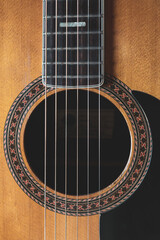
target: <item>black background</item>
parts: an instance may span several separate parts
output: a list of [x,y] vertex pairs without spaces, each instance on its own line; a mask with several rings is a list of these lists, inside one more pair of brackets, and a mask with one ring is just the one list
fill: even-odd
[[149,239],[156,240],[160,239],[159,223],[160,209],[159,181],[160,157],[160,101],[153,97],[147,94],[137,91],[132,92],[143,108],[148,118],[152,132],[153,144],[153,152],[151,164],[148,172],[144,180],[141,185],[135,193],[125,203],[113,210],[102,215],[101,218],[101,240],[151,240]]

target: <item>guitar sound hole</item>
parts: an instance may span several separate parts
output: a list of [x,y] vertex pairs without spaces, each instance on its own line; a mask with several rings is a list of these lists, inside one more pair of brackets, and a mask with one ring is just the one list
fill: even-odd
[[[100,113],[100,156],[101,154],[100,163],[101,163],[100,170],[101,175],[100,180],[101,189],[103,189],[113,182],[122,172],[128,160],[130,149],[130,134],[126,123],[122,115],[116,107],[104,97],[100,97],[101,112]],[[33,111],[27,123],[24,135],[24,146],[27,160],[34,174],[43,182],[44,176],[44,100]],[[76,195],[77,192],[76,187],[77,151],[77,90],[68,90],[68,106],[67,117],[68,121],[67,126],[67,191],[68,195]],[[98,105],[99,95],[90,91],[89,98],[90,105],[89,108],[89,192],[92,193],[99,191],[99,167],[98,128],[98,115],[99,117]],[[79,133],[78,144],[79,152],[78,157],[79,161],[78,170],[79,179],[78,188],[79,195],[83,195],[87,194],[87,111],[87,91],[83,90],[79,90],[79,116],[78,133]],[[65,91],[62,91],[57,94],[57,176],[57,191],[65,194]],[[55,184],[55,163],[54,159],[55,151],[55,113],[54,109],[55,103],[55,96],[52,95],[47,98],[47,185],[54,190]]]

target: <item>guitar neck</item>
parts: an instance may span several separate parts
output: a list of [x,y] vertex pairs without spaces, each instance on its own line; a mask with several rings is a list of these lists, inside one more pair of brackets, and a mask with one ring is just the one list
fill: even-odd
[[43,83],[48,86],[55,87],[53,86],[62,87],[66,86],[69,87],[93,87],[101,85],[103,81],[103,68],[104,62],[103,55],[103,42],[104,32],[103,25],[104,15],[103,0],[88,0],[90,1],[82,0],[67,0],[69,1],[61,0],[56,0],[52,1],[43,1],[43,52],[42,73]]

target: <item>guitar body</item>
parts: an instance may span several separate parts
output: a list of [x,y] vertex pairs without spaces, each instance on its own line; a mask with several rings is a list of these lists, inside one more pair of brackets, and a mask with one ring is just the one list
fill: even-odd
[[[0,239],[9,240],[19,240],[17,239],[30,240],[34,239],[40,240],[44,239],[44,208],[25,194],[14,179],[8,168],[4,151],[4,145],[3,130],[5,126],[8,113],[14,101],[23,89],[34,80],[41,76],[42,72],[42,2],[38,0],[18,1],[9,0],[1,1],[1,53],[0,64],[1,68],[0,95],[0,151],[1,155],[0,166]],[[160,3],[156,0],[141,1],[123,0],[108,0],[105,6],[105,73],[108,73],[123,81],[130,89],[138,91],[144,92],[158,99],[160,96],[160,27]],[[87,225],[89,220],[89,239],[95,240],[99,239],[100,230],[99,213],[88,216],[80,216],[78,219],[78,239],[86,240],[88,235]],[[47,209],[46,220],[46,230],[47,240],[51,239],[55,239],[54,226],[55,222],[54,212]],[[76,239],[77,235],[77,222],[76,217],[71,214],[67,216],[67,239]],[[57,220],[56,224],[57,232],[57,239],[61,240],[65,239],[65,215],[57,212]],[[23,136],[25,125],[32,112],[32,108],[28,112],[24,121],[20,138],[21,152],[25,159],[25,151],[23,143]],[[101,236],[105,240],[108,236]],[[41,103],[37,101],[36,105]]]

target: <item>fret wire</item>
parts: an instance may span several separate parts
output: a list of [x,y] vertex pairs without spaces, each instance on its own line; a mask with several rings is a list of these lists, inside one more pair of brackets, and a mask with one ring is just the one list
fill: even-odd
[[[83,31],[78,32],[81,34],[89,34],[87,33],[92,34],[104,34],[104,32],[102,31],[88,31],[90,32],[86,31],[85,32]],[[55,35],[55,32],[46,32],[48,33],[43,33],[43,35],[47,35],[45,34],[50,35]],[[57,34],[64,35],[62,34],[66,34],[66,32],[57,32]],[[67,34],[77,34],[77,32],[67,32]]]
[[[93,14],[89,16],[89,18],[92,17],[98,17],[103,18],[104,16],[104,14],[99,15],[95,14],[96,15]],[[78,16],[74,15],[68,15],[68,18],[75,18]],[[55,16],[48,16],[46,17],[42,17],[45,18],[52,19],[53,18],[54,20]],[[58,15],[57,18],[66,18],[66,17],[62,15]],[[84,17],[88,18],[88,15],[79,15],[80,18]]]
[[[105,64],[102,62],[89,62],[90,63],[89,64],[94,65]],[[48,62],[46,63],[44,62],[41,64],[46,65],[44,64],[51,65],[55,65],[55,62]],[[68,65],[77,65],[77,62],[71,62],[67,62]],[[89,63],[87,62],[78,62],[80,65],[84,65],[88,64]],[[66,64],[66,62],[57,62],[57,64],[64,65],[62,64]]]
[[[66,50],[66,48],[65,47],[60,47],[56,48],[47,48],[47,50]],[[91,50],[95,50],[102,49],[103,50],[104,49],[103,46],[101,47],[90,47],[89,49]],[[78,49],[81,50],[88,50],[88,48],[89,47],[79,47]],[[77,50],[77,49],[77,47],[68,47],[67,49],[70,50]],[[46,50],[46,48],[42,48],[42,50]]]
[[[71,78],[75,79],[73,78],[77,79],[77,75],[68,75],[67,78],[68,78],[73,79]],[[87,80],[88,75],[79,75],[80,80],[82,78],[86,78]],[[90,75],[89,77],[90,79],[99,77],[99,75]],[[56,77],[52,76],[47,76],[47,78],[51,78],[53,79]],[[57,76],[57,78],[66,78],[65,76]],[[101,75],[101,79],[102,78],[105,76]],[[43,75],[42,78],[45,78]]]

